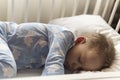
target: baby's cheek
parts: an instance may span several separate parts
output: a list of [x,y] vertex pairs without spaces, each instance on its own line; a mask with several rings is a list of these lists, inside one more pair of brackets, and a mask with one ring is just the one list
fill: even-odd
[[101,65],[100,61],[95,60],[91,59],[93,60],[88,60],[90,61],[86,62],[86,66],[82,68],[84,68],[86,70],[95,71],[100,69],[102,65]]

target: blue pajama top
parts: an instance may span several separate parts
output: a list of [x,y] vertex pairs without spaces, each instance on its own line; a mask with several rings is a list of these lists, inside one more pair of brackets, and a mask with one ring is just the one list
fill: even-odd
[[63,64],[65,59],[65,56],[68,50],[72,45],[74,41],[74,36],[72,32],[65,28],[61,26],[55,25],[46,24],[38,23],[27,23],[17,24],[13,22],[0,22],[0,78],[12,77],[16,76],[17,70],[25,69],[29,68],[31,69],[35,69],[39,68],[45,64],[44,69],[42,73],[42,75],[51,75],[64,74],[64,68]]

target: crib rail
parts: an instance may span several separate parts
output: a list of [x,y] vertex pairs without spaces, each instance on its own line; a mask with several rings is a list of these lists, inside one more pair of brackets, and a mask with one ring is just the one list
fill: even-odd
[[[8,8],[6,12],[7,12],[7,16],[5,20],[11,21],[15,21],[19,23],[24,22],[41,22],[46,23],[53,19],[58,18],[72,16],[83,14],[88,14],[99,15],[105,19],[111,27],[116,14],[116,10],[118,9],[118,5],[120,5],[120,0],[33,0],[6,0],[8,4],[7,7]],[[119,31],[120,27],[120,16],[117,19],[118,23],[117,21],[115,29],[117,31]],[[34,5],[30,5],[33,3],[35,3]],[[119,15],[120,15],[120,13],[118,13]],[[33,13],[32,15],[30,14]],[[20,12],[19,10],[20,8]],[[20,3],[22,4],[19,4]],[[44,6],[45,5],[47,6]],[[83,6],[80,6],[81,5]],[[19,6],[21,7],[18,7]]]
[[114,4],[113,9],[109,20],[108,23],[109,24],[111,25],[113,19],[117,8],[119,4],[120,0],[116,0],[115,5]]

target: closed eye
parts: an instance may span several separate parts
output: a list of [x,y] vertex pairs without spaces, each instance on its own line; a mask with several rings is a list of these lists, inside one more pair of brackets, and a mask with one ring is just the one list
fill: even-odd
[[77,60],[78,62],[79,63],[81,64],[81,61],[79,56]]

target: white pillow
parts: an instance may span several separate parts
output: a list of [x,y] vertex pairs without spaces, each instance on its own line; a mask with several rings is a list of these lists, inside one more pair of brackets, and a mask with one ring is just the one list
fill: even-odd
[[104,34],[112,39],[115,45],[116,53],[115,59],[111,67],[109,68],[107,68],[101,71],[120,71],[120,35],[110,26],[109,26],[103,18],[97,15],[78,15],[80,16],[76,16],[63,18],[56,19],[49,22],[51,24],[61,25],[70,29],[70,32],[71,30],[74,34],[76,38],[77,37],[81,35],[81,33],[88,32],[95,32],[99,33]]

